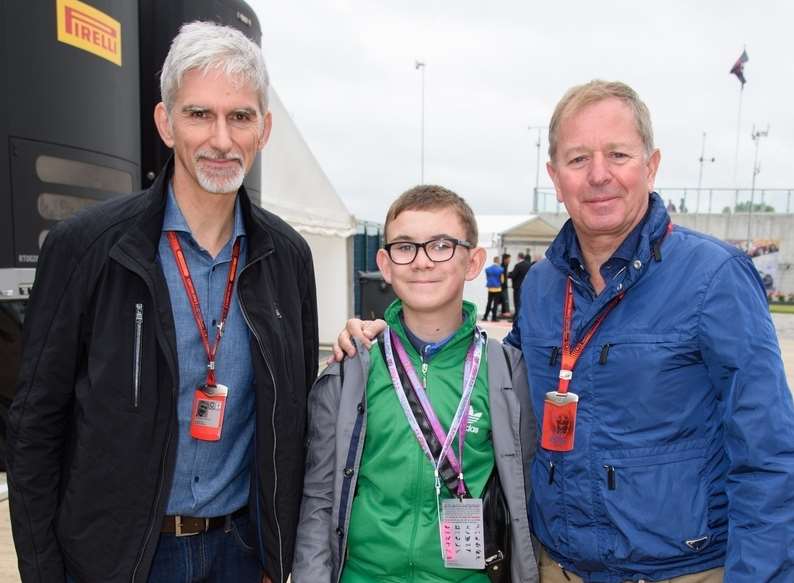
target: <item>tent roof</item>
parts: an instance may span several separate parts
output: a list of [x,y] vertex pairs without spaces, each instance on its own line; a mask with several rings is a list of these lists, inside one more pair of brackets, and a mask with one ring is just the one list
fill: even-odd
[[270,139],[261,157],[262,177],[261,203],[264,208],[278,215],[301,233],[345,237],[355,234],[355,221],[301,135],[275,90],[270,87],[270,107],[273,123]]
[[559,229],[539,216],[531,216],[522,222],[506,229],[501,232],[503,243],[508,244],[516,244],[547,243],[552,241],[558,233]]

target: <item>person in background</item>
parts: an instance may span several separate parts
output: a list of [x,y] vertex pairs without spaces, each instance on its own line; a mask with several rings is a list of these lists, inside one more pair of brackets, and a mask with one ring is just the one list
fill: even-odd
[[509,253],[504,253],[501,258],[501,264],[503,271],[501,283],[501,289],[502,293],[501,300],[501,315],[504,317],[509,317],[511,313],[509,298],[509,280],[508,276],[511,257]]
[[519,260],[509,276],[512,281],[514,306],[514,319],[517,319],[520,313],[521,297],[520,292],[523,281],[532,264],[530,255],[521,252],[517,255]]
[[504,275],[504,269],[501,264],[499,256],[495,256],[491,265],[485,269],[486,279],[486,286],[488,294],[485,313],[483,320],[488,320],[488,314],[492,313],[492,321],[498,321],[498,309],[502,300],[502,282]]

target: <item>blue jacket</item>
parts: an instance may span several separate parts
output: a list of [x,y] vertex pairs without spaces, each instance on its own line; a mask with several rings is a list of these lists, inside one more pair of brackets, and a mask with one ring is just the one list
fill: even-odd
[[562,306],[566,278],[573,277],[575,308],[571,341],[576,343],[608,301],[623,290],[625,296],[604,321],[578,361],[569,389],[580,396],[573,452],[553,453],[539,447],[531,471],[533,490],[529,508],[533,532],[562,566],[592,583],[614,583],[642,578],[656,581],[725,565],[725,581],[732,583],[791,583],[794,579],[794,409],[762,283],[750,260],[741,252],[713,238],[677,226],[665,237],[670,219],[659,196],[654,193],[633,261],[609,280],[599,297],[572,269],[568,258],[576,237],[571,222],[567,222],[541,262],[529,272],[522,287],[522,312],[506,342],[522,348],[528,368],[534,410],[541,428],[545,392],[555,390],[561,364],[555,350],[561,346]]
[[500,264],[492,264],[485,269],[486,279],[486,288],[492,288],[501,290],[502,286],[502,278],[504,270]]

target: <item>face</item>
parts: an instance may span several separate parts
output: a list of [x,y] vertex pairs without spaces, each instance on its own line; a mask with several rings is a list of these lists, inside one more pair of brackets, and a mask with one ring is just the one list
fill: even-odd
[[655,150],[649,157],[646,153],[631,108],[617,98],[610,98],[587,106],[575,114],[565,117],[559,127],[556,157],[546,165],[556,190],[558,200],[564,203],[581,241],[600,239],[619,244],[643,218],[648,206],[648,195],[652,190],[660,158],[659,150]]
[[265,114],[261,112],[256,91],[248,84],[240,85],[236,80],[215,69],[210,69],[206,74],[199,70],[190,70],[183,77],[170,116],[162,102],[155,108],[155,121],[164,143],[175,151],[175,181],[188,181],[208,193],[218,194],[236,193],[253,163],[257,153],[263,148],[269,137],[271,125],[270,113]]
[[[460,305],[465,282],[474,279],[480,272],[486,259],[485,250],[481,248],[467,249],[458,245],[450,261],[433,263],[421,248],[412,263],[403,266],[393,263],[384,249],[378,251],[377,262],[385,280],[392,285],[396,295],[402,300],[405,307],[418,312],[431,312]],[[403,241],[422,243],[426,241],[442,237],[466,241],[466,233],[458,214],[451,208],[436,210],[405,210],[389,223],[386,235],[387,243]]]

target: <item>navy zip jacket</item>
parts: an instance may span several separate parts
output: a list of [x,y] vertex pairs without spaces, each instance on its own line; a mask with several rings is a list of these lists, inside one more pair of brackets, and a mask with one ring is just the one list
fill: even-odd
[[[179,382],[174,324],[167,286],[156,258],[172,161],[148,190],[99,205],[57,225],[47,237],[40,260],[24,330],[24,351],[17,394],[9,415],[9,488],[13,531],[23,583],[63,583],[65,569],[80,582],[145,583],[156,548],[174,469],[177,432],[188,430],[176,424],[176,393]],[[309,246],[294,230],[276,216],[252,205],[242,187],[238,193],[248,240],[248,259],[239,274],[235,296],[248,326],[255,381],[255,427],[248,508],[254,532],[244,533],[274,583],[285,582],[291,565],[302,487],[307,393],[317,373],[318,349],[315,285]],[[135,319],[142,314],[140,333]]]
[[609,280],[598,297],[569,260],[576,236],[571,222],[566,223],[542,260],[530,270],[522,286],[522,312],[506,342],[522,348],[528,369],[533,405],[541,428],[545,393],[558,387],[564,291],[567,279],[572,278],[575,304],[571,342],[577,343],[604,307],[619,293],[626,293],[595,334],[574,368],[570,391],[580,395],[573,452],[559,453],[538,448],[531,470],[533,489],[529,510],[533,533],[563,567],[591,583],[617,583],[629,580],[661,580],[724,566],[727,583],[791,583],[794,579],[794,409],[762,283],[749,258],[740,251],[713,238],[676,226],[666,236],[670,219],[659,196],[653,193],[633,258]]

